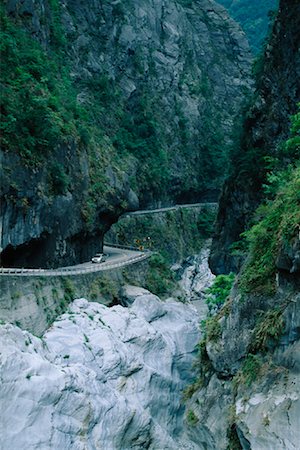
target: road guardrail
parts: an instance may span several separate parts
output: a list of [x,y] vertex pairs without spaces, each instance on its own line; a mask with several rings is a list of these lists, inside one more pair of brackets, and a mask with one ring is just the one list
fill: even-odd
[[126,260],[114,263],[105,262],[98,265],[79,267],[74,268],[70,267],[53,269],[37,269],[15,268],[0,268],[0,275],[25,276],[67,276],[85,274],[98,272],[127,266],[141,261],[150,257],[153,252],[146,251],[141,254],[129,257]]

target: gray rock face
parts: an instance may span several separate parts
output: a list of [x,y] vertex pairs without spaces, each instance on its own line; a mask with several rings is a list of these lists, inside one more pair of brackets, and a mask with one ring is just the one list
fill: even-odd
[[238,270],[243,259],[231,254],[231,245],[240,240],[240,235],[248,226],[252,216],[262,199],[263,195],[262,186],[265,182],[267,170],[263,159],[266,155],[270,157],[281,158],[281,151],[279,145],[288,137],[290,126],[290,116],[296,113],[298,103],[300,99],[300,56],[299,51],[300,33],[300,3],[294,0],[280,1],[279,14],[275,21],[271,38],[266,48],[253,103],[248,112],[244,125],[244,131],[238,155],[234,158],[232,170],[232,174],[226,182],[222,191],[215,235],[213,242],[210,260],[210,265],[214,274],[227,273]]
[[111,308],[81,299],[74,301],[68,313],[62,315],[40,339],[12,325],[0,325],[1,369],[2,386],[0,399],[4,414],[1,420],[1,440],[3,447],[28,450],[36,448],[51,449],[93,449],[102,447],[110,450],[145,449],[199,449],[183,434],[181,391],[191,379],[191,369],[194,348],[199,338],[197,314],[193,308],[173,301],[163,302],[149,292],[139,295],[128,309],[118,305]]
[[[114,160],[113,149],[116,130],[122,127],[121,119],[114,116],[112,98],[108,100],[107,113],[103,115],[103,127],[106,141],[111,146],[105,160],[98,162],[107,181],[103,194],[98,201],[93,224],[84,221],[88,199],[88,191],[93,188],[91,164],[83,148],[78,149],[75,143],[60,146],[52,157],[59,162],[72,181],[64,198],[49,193],[46,167],[33,170],[25,169],[19,159],[4,153],[2,163],[10,179],[3,183],[2,234],[1,247],[6,265],[11,261],[21,265],[35,259],[34,264],[72,264],[97,251],[97,243],[101,246],[104,233],[124,210],[136,209],[139,203],[144,206],[181,201],[192,201],[216,196],[223,176],[223,168],[211,168],[211,155],[216,155],[216,161],[223,161],[224,148],[229,144],[234,118],[238,113],[250,84],[250,54],[246,38],[236,23],[230,19],[223,8],[209,0],[197,0],[187,7],[177,0],[129,0],[121,2],[65,0],[60,2],[62,27],[67,39],[66,57],[70,65],[71,77],[78,91],[77,103],[88,105],[96,101],[97,82],[104,79],[115,86],[123,116],[131,118],[139,110],[142,117],[149,108],[159,126],[158,137],[163,157],[157,156],[156,173],[147,173],[145,157],[139,154],[121,155],[124,161]],[[7,11],[27,28],[30,33],[47,49],[51,46],[50,19],[53,12],[47,0],[7,1]],[[157,185],[156,177],[167,172],[170,180],[163,186]],[[25,260],[22,245],[26,245],[28,256]],[[17,180],[18,190],[11,185],[11,180]],[[88,244],[83,251],[82,241]],[[59,211],[64,211],[64,219]]]
[[280,250],[277,260],[277,268],[283,271],[288,272],[297,276],[300,272],[300,232],[299,235],[294,238],[292,242],[284,244]]
[[[268,450],[274,449],[293,450],[298,449],[300,436],[300,362],[299,358],[300,342],[300,298],[299,291],[293,289],[293,285],[280,285],[276,295],[267,297],[250,295],[240,296],[236,287],[232,293],[232,299],[218,321],[220,329],[219,335],[207,341],[206,348],[208,362],[202,361],[209,368],[202,386],[194,395],[187,405],[187,410],[192,410],[197,420],[195,426],[190,426],[190,436],[196,442],[206,442],[208,449],[226,450],[232,443],[230,437],[232,430],[243,449]],[[284,325],[281,331],[274,332],[280,321]],[[262,336],[267,336],[263,342]],[[271,320],[272,314],[275,319]]]
[[[68,146],[61,146],[53,152],[52,157],[67,169],[71,183],[68,191],[62,195],[54,195],[49,189],[49,168],[47,164],[35,170],[23,166],[22,162],[17,155],[0,153],[1,165],[3,169],[3,176],[1,180],[0,246],[2,264],[8,267],[14,266],[21,267],[54,267],[83,262],[88,260],[97,252],[101,251],[103,243],[103,236],[111,224],[125,210],[121,203],[125,200],[129,209],[134,209],[138,207],[138,202],[131,191],[127,175],[123,173],[118,185],[113,177],[107,176],[107,187],[109,191],[109,197],[105,194],[99,203],[95,212],[97,219],[95,224],[88,224],[84,216],[84,211],[91,182],[89,171],[89,159],[87,153],[81,149],[80,155],[74,142]],[[17,190],[11,186],[5,175],[13,172],[14,183],[18,186]]]
[[155,104],[155,113],[164,130],[161,136],[162,145],[167,151],[169,168],[172,178],[172,182],[156,195],[152,192],[144,192],[138,187],[141,204],[154,204],[160,201],[194,197],[198,199],[202,191],[216,188],[216,181],[210,186],[201,186],[200,173],[206,163],[205,156],[216,144],[216,135],[224,144],[228,143],[234,117],[239,109],[250,84],[249,69],[251,59],[247,41],[240,29],[228,16],[224,9],[215,3],[208,0],[195,1],[188,7],[183,7],[181,2],[173,1],[128,0],[125,4],[119,2],[115,5],[102,2],[97,7],[93,4],[65,0],[63,19],[70,27],[69,37],[71,41],[74,77],[79,80],[95,77],[104,74],[119,84],[129,115],[139,108],[140,98],[149,96]]
[[[228,434],[234,420],[239,443],[243,450],[271,450],[275,449],[286,450],[295,450],[299,449],[300,427],[299,413],[300,409],[300,382],[299,371],[285,372],[283,369],[281,373],[265,376],[264,381],[260,380],[249,388],[244,386],[235,397],[230,381],[220,380],[214,374],[207,386],[196,393],[188,404],[187,409],[192,410],[198,420],[197,425],[189,427],[189,435],[194,442],[206,444],[205,448],[209,450],[224,450],[231,448],[228,439]],[[292,350],[299,352],[299,345]]]
[[196,308],[200,316],[200,320],[204,320],[206,317],[208,312],[208,308],[205,302],[205,292],[211,285],[215,277],[211,272],[208,265],[208,258],[210,250],[210,240],[208,240],[203,248],[198,255],[187,258],[182,265],[178,264],[174,265],[172,268],[179,279],[179,284],[184,294],[185,300],[192,303]]

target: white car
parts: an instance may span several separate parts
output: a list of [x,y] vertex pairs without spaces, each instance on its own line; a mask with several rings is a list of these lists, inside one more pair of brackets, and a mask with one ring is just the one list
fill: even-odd
[[107,255],[103,253],[97,253],[92,259],[91,261],[94,263],[100,263],[106,261]]

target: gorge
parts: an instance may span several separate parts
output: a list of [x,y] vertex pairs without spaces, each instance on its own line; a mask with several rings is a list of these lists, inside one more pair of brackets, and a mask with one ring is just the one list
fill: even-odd
[[[246,36],[222,6],[211,0],[87,0],[4,0],[1,5],[1,130],[1,266],[56,268],[81,264],[103,249],[104,238],[111,243],[137,247],[137,251],[149,250],[149,258],[125,268],[84,276],[16,277],[0,272],[0,363],[1,391],[0,448],[22,450],[132,450],[298,450],[300,439],[300,121],[300,4],[298,0],[280,0],[266,45],[254,64]],[[241,15],[248,1],[228,2],[222,4]]]

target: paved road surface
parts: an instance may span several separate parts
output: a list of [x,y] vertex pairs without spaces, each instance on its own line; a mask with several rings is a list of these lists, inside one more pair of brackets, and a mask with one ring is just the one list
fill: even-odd
[[169,207],[155,209],[149,210],[140,210],[132,212],[126,213],[123,216],[123,217],[135,215],[153,214],[157,213],[170,211],[175,210],[188,208],[205,207],[212,207],[217,208],[218,203],[211,202],[211,203],[206,202],[206,203],[185,204],[182,204]]
[[91,261],[77,265],[62,267],[55,269],[32,269],[18,268],[0,268],[0,275],[29,276],[48,276],[71,275],[76,275],[95,272],[108,270],[121,267],[141,261],[150,257],[152,253],[148,251],[140,251],[116,247],[104,246],[104,251],[108,256],[106,261],[102,263],[92,263]]
[[[81,264],[54,269],[50,269],[0,268],[0,275],[29,276],[47,276],[70,275],[74,275],[109,270],[115,268],[123,267],[127,265],[132,264],[147,258],[152,254],[148,251],[140,251],[132,249],[123,248],[120,246],[116,247],[104,246],[104,253],[108,254],[107,260],[102,263],[92,263],[91,261]],[[217,207],[217,203],[198,203],[192,204],[177,205],[170,207],[148,210],[140,210],[125,214],[124,216],[151,214],[175,210],[182,208],[205,207]]]

